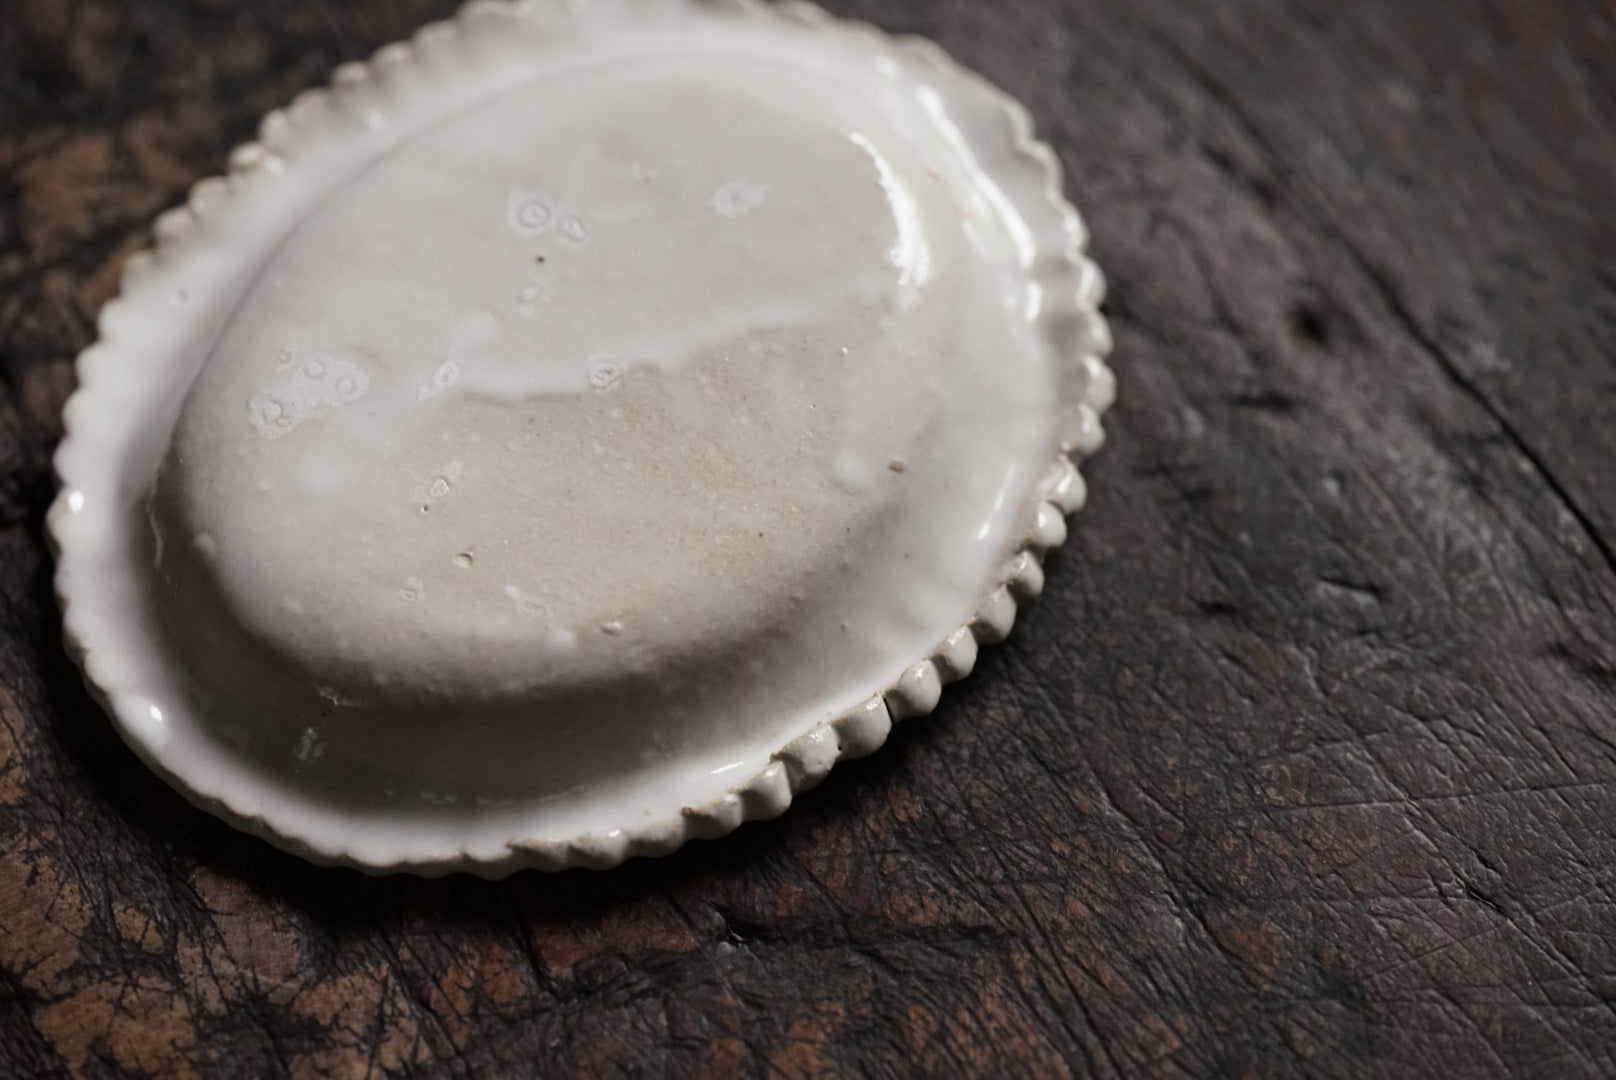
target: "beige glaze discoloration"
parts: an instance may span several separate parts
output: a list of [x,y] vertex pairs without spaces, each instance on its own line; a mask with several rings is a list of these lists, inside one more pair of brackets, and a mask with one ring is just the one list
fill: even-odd
[[[434,872],[609,864],[778,812],[836,761],[878,747],[894,719],[925,713],[1042,584],[1038,563],[1083,495],[1067,455],[1092,451],[1111,390],[1097,271],[1079,254],[1083,235],[1019,109],[927,48],[829,21],[815,11],[668,1],[478,8],[271,117],[228,181],[199,184],[190,210],[163,219],[156,261],[136,262],[90,353],[59,461],[65,490],[53,515],[70,633],[136,749],[206,806],[315,858]],[[121,414],[91,437],[81,420],[117,399]],[[116,352],[152,356],[136,381]]]
[[[400,148],[323,204],[277,252],[223,331],[183,409],[154,511],[172,575],[200,561],[237,620],[345,699],[466,701],[620,682],[625,672],[705,668],[763,634],[791,627],[785,647],[855,676],[859,656],[924,652],[939,620],[958,624],[969,609],[925,611],[920,641],[868,642],[892,596],[915,596],[904,563],[976,581],[1003,542],[1003,522],[979,539],[997,490],[1047,452],[1052,418],[1032,400],[1054,376],[999,313],[1019,283],[979,271],[940,173],[866,107],[797,72],[697,56],[538,81]],[[721,216],[710,203],[736,177],[758,177],[759,202]],[[875,156],[848,136],[889,146],[911,183],[887,197]],[[545,228],[512,228],[507,191]],[[798,597],[840,591],[846,598],[801,611]],[[896,456],[916,463],[901,481],[885,467]],[[432,225],[396,231],[389,223],[415,218]],[[968,456],[979,468],[962,478],[955,463]],[[723,131],[717,147],[690,132]]]

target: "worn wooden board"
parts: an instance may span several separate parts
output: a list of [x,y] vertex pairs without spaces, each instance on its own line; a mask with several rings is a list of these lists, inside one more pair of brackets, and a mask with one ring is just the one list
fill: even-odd
[[427,883],[316,870],[211,822],[146,773],[91,704],[61,651],[40,524],[71,362],[151,216],[221,164],[265,109],[452,5],[449,1],[7,0],[0,7],[0,1075],[91,1076],[673,1075],[1588,1076],[1616,1074],[1616,57],[1616,10],[1605,0],[1224,0],[835,0],[834,9],[931,36],[1027,100],[1065,161],[1110,279],[1121,395],[1108,448],[1090,467],[1093,499],[1024,624],[932,718],[907,725],[877,758],[842,769],[781,821],[611,874]]

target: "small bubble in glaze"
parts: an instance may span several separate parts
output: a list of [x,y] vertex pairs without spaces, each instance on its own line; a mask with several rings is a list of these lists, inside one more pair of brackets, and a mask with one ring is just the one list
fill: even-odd
[[418,578],[411,577],[405,580],[399,592],[400,598],[409,603],[416,603],[424,598],[426,590],[424,582]]
[[[433,474],[422,489],[417,489],[416,497],[425,499],[428,503],[437,501],[449,495],[463,473],[465,467],[463,462],[457,460],[444,465]],[[423,511],[428,510],[429,506],[423,505]]]
[[539,236],[552,227],[554,220],[554,207],[552,198],[541,189],[512,189],[507,201],[506,221],[509,228],[520,237],[529,238]]
[[558,230],[563,240],[574,247],[580,247],[587,243],[590,235],[590,230],[586,221],[577,214],[569,214],[561,223]]
[[283,403],[278,399],[265,395],[256,395],[250,403],[251,416],[254,424],[262,431],[286,426],[290,420]]
[[474,562],[474,557],[471,553],[463,552],[454,556],[453,561],[456,566],[463,569],[468,569],[472,567]]
[[461,373],[460,364],[454,360],[447,360],[434,371],[430,384],[422,388],[419,395],[421,400],[426,400],[440,393],[457,381]]

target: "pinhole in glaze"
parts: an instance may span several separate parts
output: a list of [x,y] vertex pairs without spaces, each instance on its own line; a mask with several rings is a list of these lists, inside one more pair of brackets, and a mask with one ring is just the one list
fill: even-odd
[[1076,463],[1097,448],[1112,389],[1098,275],[1053,160],[1018,105],[926,44],[831,19],[812,7],[695,0],[477,3],[265,118],[259,138],[157,224],[157,247],[132,261],[81,369],[57,466],[63,488],[50,517],[68,639],[94,689],[135,751],[193,801],[316,862],[432,874],[611,865],[777,814],[840,760],[876,750],[894,721],[926,713],[1043,584],[1040,563],[1084,498]]

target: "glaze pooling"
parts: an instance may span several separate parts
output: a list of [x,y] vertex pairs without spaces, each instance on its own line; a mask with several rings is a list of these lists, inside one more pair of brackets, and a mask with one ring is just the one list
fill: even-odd
[[[950,677],[970,669],[960,627],[1002,630],[1001,583],[1032,592],[1051,499],[1069,510],[1078,498],[1064,457],[1109,398],[1103,331],[1075,217],[1052,193],[1051,166],[1012,106],[935,55],[803,15],[670,1],[649,7],[485,9],[418,46],[431,60],[390,62],[275,124],[234,192],[167,248],[162,284],[194,314],[177,332],[142,317],[139,279],[108,323],[109,341],[166,361],[133,395],[150,403],[124,436],[122,501],[92,489],[82,436],[61,454],[69,489],[54,515],[70,622],[136,748],[203,803],[315,857],[424,870],[595,863],[675,843],[708,816],[753,813],[817,779],[819,753],[773,761],[828,725],[849,725],[842,753],[876,737],[870,696],[891,688],[894,715],[930,709],[944,645]],[[103,591],[92,600],[73,586],[97,574]]]

